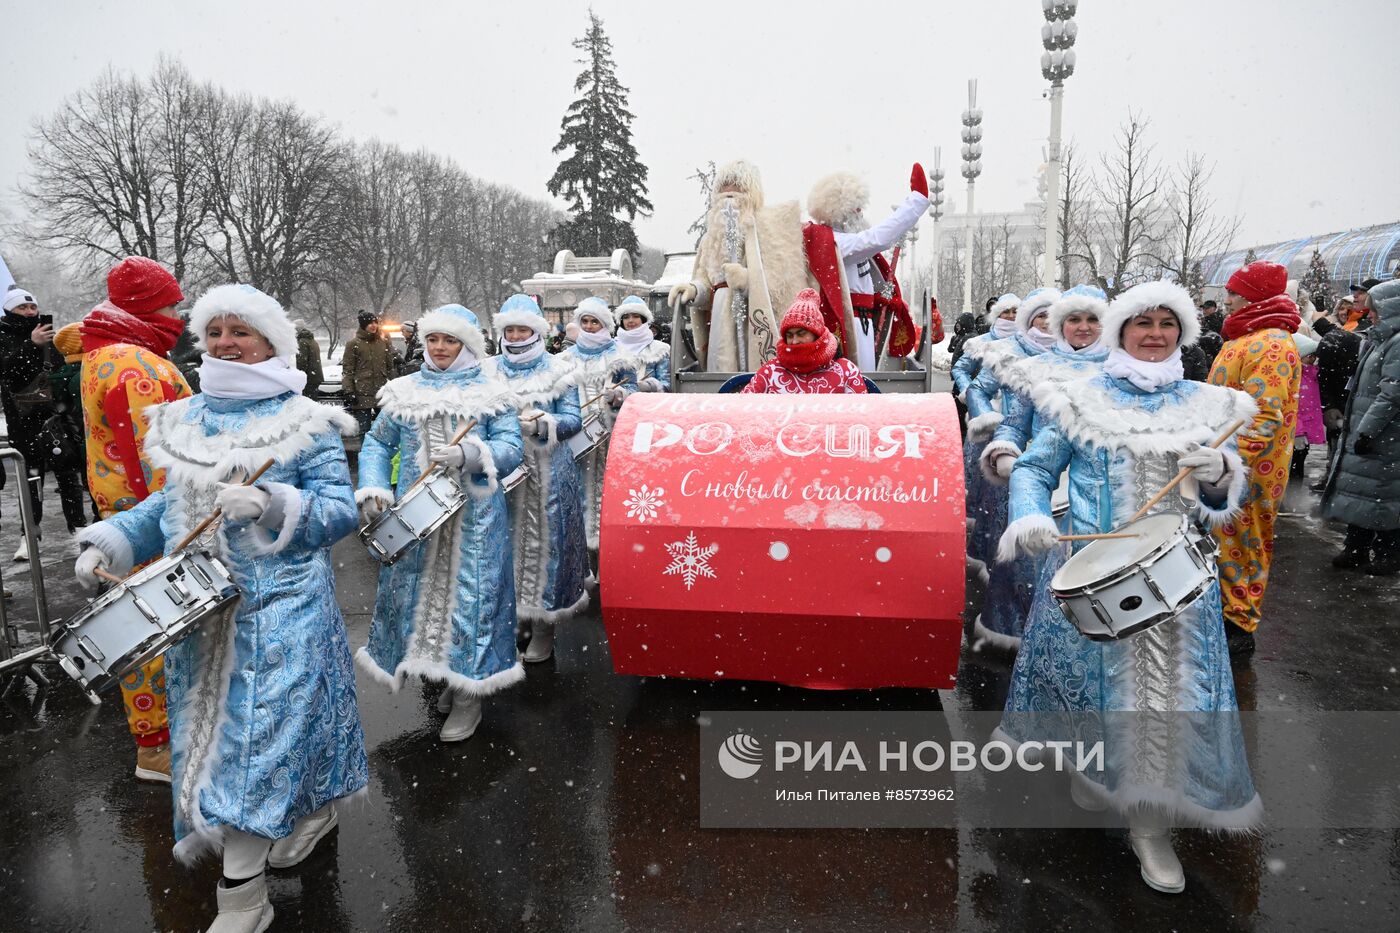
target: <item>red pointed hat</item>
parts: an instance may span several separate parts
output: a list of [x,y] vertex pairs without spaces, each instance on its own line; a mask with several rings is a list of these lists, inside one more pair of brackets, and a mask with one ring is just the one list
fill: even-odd
[[1252,303],[1256,303],[1285,293],[1287,285],[1287,269],[1282,265],[1264,261],[1256,261],[1245,266],[1233,273],[1226,285],[1227,290],[1240,295]]
[[147,314],[179,303],[184,297],[174,276],[160,263],[146,257],[134,256],[125,259],[110,271],[107,278],[108,296],[112,304],[129,313],[139,315]]

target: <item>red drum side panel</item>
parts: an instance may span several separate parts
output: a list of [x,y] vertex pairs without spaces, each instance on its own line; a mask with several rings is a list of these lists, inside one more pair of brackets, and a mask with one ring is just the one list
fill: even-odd
[[625,404],[614,427],[605,476],[601,541],[603,615],[616,672],[710,679],[756,679],[803,686],[847,689],[892,686],[951,688],[955,681],[961,640],[964,593],[965,527],[961,443],[953,401],[948,395],[703,395],[635,394]]

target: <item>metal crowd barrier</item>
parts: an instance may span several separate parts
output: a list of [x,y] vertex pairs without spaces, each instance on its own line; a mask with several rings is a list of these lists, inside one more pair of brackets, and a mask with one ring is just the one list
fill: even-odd
[[[28,562],[39,638],[39,645],[19,652],[19,630],[10,619],[10,613],[4,599],[0,597],[0,695],[8,690],[18,676],[26,676],[43,686],[49,682],[34,666],[37,662],[52,659],[49,648],[51,636],[37,527],[28,488],[31,481],[24,458],[16,449],[0,446],[0,470],[5,459],[14,460],[16,464],[19,507],[22,532],[27,540],[30,557]],[[0,589],[4,589],[3,568],[0,565]]]

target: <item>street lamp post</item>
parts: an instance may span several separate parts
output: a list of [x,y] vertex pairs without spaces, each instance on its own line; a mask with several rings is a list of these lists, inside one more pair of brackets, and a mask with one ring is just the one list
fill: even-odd
[[982,138],[982,111],[976,107],[976,78],[968,81],[968,108],[962,112],[961,151],[963,160],[961,172],[967,183],[967,194],[965,242],[963,311],[972,311],[973,222],[974,209],[975,180],[981,174]]
[[929,177],[931,210],[933,222],[932,245],[933,265],[929,291],[936,301],[938,294],[938,278],[941,259],[940,229],[939,222],[943,214],[945,173],[941,167],[941,147],[934,147],[934,167]]
[[1064,81],[1073,74],[1076,56],[1073,47],[1077,34],[1077,25],[1073,18],[1077,8],[1077,0],[1041,0],[1046,21],[1041,29],[1044,51],[1040,59],[1043,77],[1050,82],[1051,122],[1046,177],[1046,195],[1045,250],[1042,285],[1055,286],[1060,247],[1057,215],[1060,183],[1062,103]]

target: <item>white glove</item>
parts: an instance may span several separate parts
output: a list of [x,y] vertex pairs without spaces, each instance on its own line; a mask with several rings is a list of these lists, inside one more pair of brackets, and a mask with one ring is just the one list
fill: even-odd
[[270,501],[270,494],[254,486],[237,485],[220,482],[214,503],[222,512],[225,519],[234,522],[245,522],[254,521],[262,516]]
[[88,545],[82,550],[75,563],[75,575],[80,586],[86,593],[95,593],[100,586],[101,580],[96,574],[98,569],[106,570],[110,568],[111,564],[110,558],[98,547]]
[[1017,457],[1009,452],[1005,452],[997,456],[994,463],[994,470],[997,476],[1003,479],[1009,479],[1012,473]]
[[747,291],[749,283],[748,271],[744,265],[737,263],[724,263],[722,267],[725,277],[725,282],[731,289]]
[[673,286],[670,291],[668,297],[668,305],[675,307],[678,302],[683,304],[694,301],[698,293],[696,286],[692,283],[680,283]]
[[460,445],[450,444],[431,448],[429,462],[441,464],[448,469],[461,469],[465,461],[465,455]]
[[1195,479],[1204,486],[1217,486],[1225,480],[1228,470],[1224,453],[1218,449],[1194,445],[1187,452],[1179,457],[1177,462],[1179,468],[1190,468]]
[[547,435],[547,427],[546,420],[542,417],[543,413],[537,409],[533,409],[525,413],[521,420],[521,430],[523,435],[536,436],[542,436]]
[[662,391],[662,386],[659,380],[651,377],[648,377],[638,381],[638,391],[645,392],[658,392]]
[[359,506],[359,511],[362,525],[366,525],[372,522],[390,507],[390,503],[377,496],[371,496],[362,501]]
[[619,387],[615,387],[608,390],[605,396],[607,403],[614,408],[620,408],[624,401],[627,394],[623,388]]

